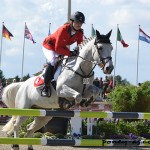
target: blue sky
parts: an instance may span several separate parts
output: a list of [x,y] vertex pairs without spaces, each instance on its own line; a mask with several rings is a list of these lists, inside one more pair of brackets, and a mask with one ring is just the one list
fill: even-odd
[[[45,58],[42,51],[42,43],[45,37],[47,36],[49,23],[51,23],[51,34],[61,25],[67,21],[67,6],[68,0],[11,0],[0,0],[1,3],[0,8],[0,20],[1,24],[4,20],[4,23],[7,28],[14,36],[11,41],[3,38],[2,43],[1,68],[6,78],[11,78],[17,75],[21,77],[22,61],[23,42],[24,36],[24,23],[26,22],[29,29],[36,43],[35,45],[29,40],[25,39],[24,71],[24,76],[28,73],[32,76],[36,72],[40,71],[42,68],[44,62],[45,64]],[[120,42],[117,42],[116,75],[121,75],[123,79],[126,78],[131,84],[136,84],[137,55],[138,45],[138,35],[139,23],[142,29],[150,36],[150,29],[149,25],[150,21],[150,0],[92,0],[72,0],[72,12],[76,11],[80,11],[84,13],[86,17],[86,24],[83,25],[84,32],[86,37],[91,37],[91,24],[93,24],[95,29],[99,30],[102,34],[106,34],[112,29],[111,41],[114,49],[112,53],[113,61],[115,57],[116,46],[117,24],[119,24],[119,28],[121,32],[122,36],[125,41],[130,46],[127,48],[123,48]],[[150,44],[140,41],[139,46],[140,44],[139,63],[139,75],[138,82],[143,82],[150,79],[149,71],[150,69]],[[98,67],[95,70],[95,77],[106,77]]]

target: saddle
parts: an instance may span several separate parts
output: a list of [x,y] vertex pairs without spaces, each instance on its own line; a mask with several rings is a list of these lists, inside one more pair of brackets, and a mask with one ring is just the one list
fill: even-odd
[[[44,80],[45,70],[48,64],[44,64],[43,67],[42,71],[39,72],[34,75],[38,75],[34,82],[34,86],[37,87],[44,85]],[[58,75],[57,68],[58,70],[59,66],[61,66],[62,59],[61,61],[60,57],[61,58],[60,56],[54,67],[53,73],[54,79],[55,80],[56,80],[55,75],[55,73],[58,79],[59,73]],[[51,81],[51,83],[53,86],[56,91],[56,81]]]
[[42,86],[40,85],[44,85],[44,77],[40,75],[38,76],[37,76],[34,82],[34,86],[37,87]]

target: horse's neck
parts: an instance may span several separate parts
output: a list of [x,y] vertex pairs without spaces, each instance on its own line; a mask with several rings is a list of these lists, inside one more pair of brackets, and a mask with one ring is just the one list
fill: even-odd
[[91,72],[93,65],[91,62],[87,61],[83,61],[80,65],[78,69],[79,69],[83,71],[84,75],[87,75]]
[[84,47],[81,51],[78,58],[77,57],[76,63],[74,67],[75,70],[80,70],[80,72],[82,68],[83,73],[87,75],[88,74],[89,74],[92,69],[93,65],[92,61],[91,57],[92,59],[92,46],[88,45]]

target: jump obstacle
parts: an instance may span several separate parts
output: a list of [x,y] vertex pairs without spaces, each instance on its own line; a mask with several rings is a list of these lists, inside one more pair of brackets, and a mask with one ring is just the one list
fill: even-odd
[[150,140],[137,140],[119,139],[55,139],[37,138],[0,138],[0,144],[23,144],[23,145],[27,144],[34,145],[51,146],[100,146],[98,147],[103,146],[150,146]]
[[72,117],[89,118],[114,118],[131,119],[150,119],[150,113],[132,112],[100,112],[92,111],[86,112],[88,111],[83,111],[81,112],[80,110],[70,111],[61,111],[53,110],[35,109],[23,109],[5,108],[1,108],[0,111],[0,115],[8,115],[25,116],[39,116],[44,117],[44,116],[61,117],[66,117],[70,118]]
[[[25,144],[49,146],[150,146],[150,139],[144,140],[138,140],[118,139],[55,139],[57,140],[42,138],[6,138],[0,137],[0,144]],[[33,109],[24,109],[4,108],[0,108],[0,115],[7,115],[26,116],[41,116],[63,117],[67,117],[72,119],[77,118],[75,119],[88,118],[115,118],[134,119],[150,119],[150,113],[132,112],[101,112],[89,111],[89,112],[77,110],[71,111],[61,111],[53,110]],[[76,125],[77,127],[77,123],[76,121]]]

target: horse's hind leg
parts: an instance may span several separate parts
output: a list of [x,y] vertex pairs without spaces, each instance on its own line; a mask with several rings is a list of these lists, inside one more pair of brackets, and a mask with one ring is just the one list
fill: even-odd
[[[48,116],[46,117],[35,117],[34,121],[28,125],[27,130],[27,136],[28,138],[32,137],[33,133],[38,130],[40,129],[49,122],[50,119],[51,121],[52,117]],[[28,145],[28,150],[33,150],[33,149],[32,145]]]
[[[23,116],[18,116],[16,119],[15,123],[14,121],[14,138],[20,137],[19,136],[19,132],[18,134],[19,130],[19,129],[23,122],[27,120],[28,117]],[[19,150],[19,145],[12,145],[12,150]]]

